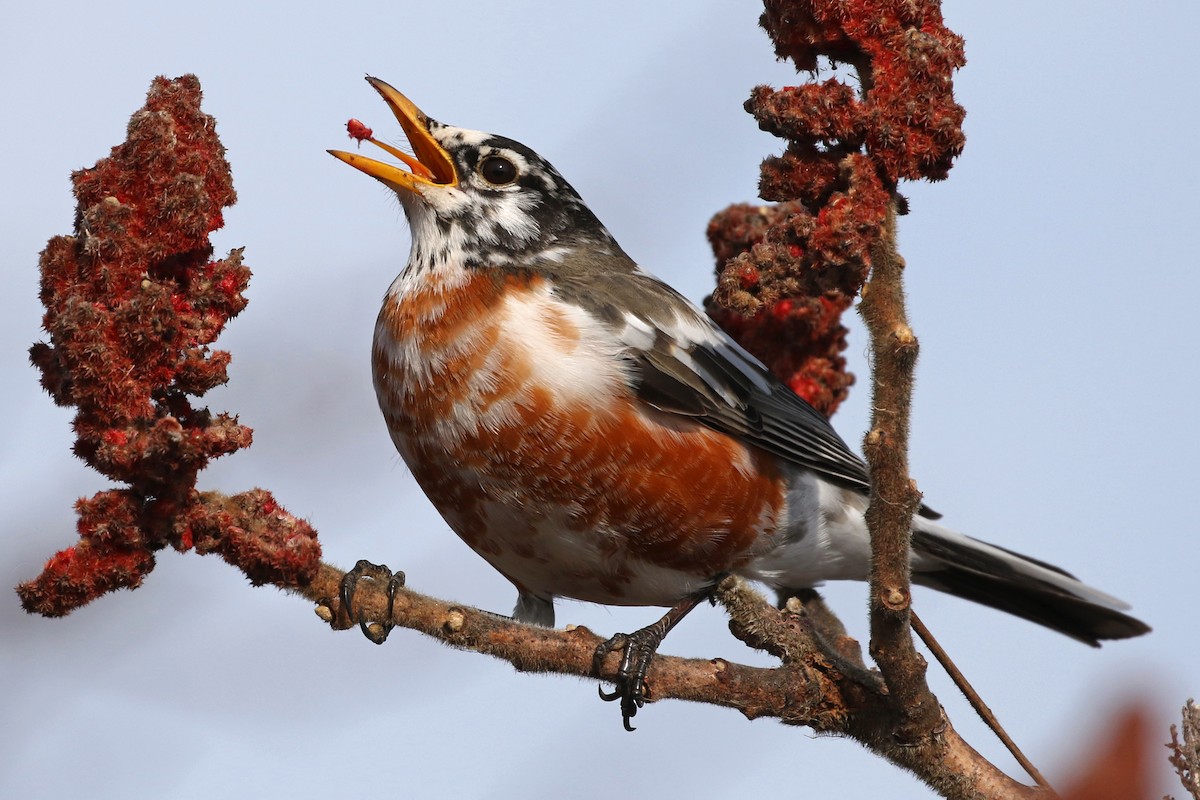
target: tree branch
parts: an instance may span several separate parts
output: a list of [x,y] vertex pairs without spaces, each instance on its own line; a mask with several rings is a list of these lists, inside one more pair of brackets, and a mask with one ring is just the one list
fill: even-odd
[[1171,725],[1170,730],[1171,741],[1166,745],[1171,751],[1169,758],[1170,764],[1174,767],[1183,787],[1194,800],[1200,800],[1200,707],[1196,707],[1195,700],[1189,699],[1182,710],[1182,741],[1180,741],[1180,732],[1176,725]]
[[907,459],[910,403],[918,343],[906,319],[903,288],[904,261],[895,250],[895,207],[888,212],[882,235],[872,250],[871,279],[864,288],[859,309],[870,333],[872,357],[872,425],[864,439],[864,452],[871,472],[871,493],[866,518],[871,535],[872,565],[870,580],[870,652],[890,688],[893,706],[900,720],[896,735],[907,744],[918,745],[933,740],[943,725],[939,704],[925,681],[925,660],[916,652],[910,631],[909,609],[911,602],[909,559],[912,520],[922,497],[909,477]]
[[[890,762],[913,772],[945,797],[963,800],[1045,798],[1047,794],[1012,780],[967,744],[943,717],[933,745],[914,747],[894,736],[897,719],[889,692],[878,673],[864,669],[824,642],[801,604],[792,602],[787,610],[777,609],[738,578],[725,579],[713,595],[729,614],[731,631],[746,644],[779,657],[783,663],[777,668],[754,667],[718,658],[704,660],[658,655],[646,675],[651,701],[678,699],[735,709],[749,719],[767,718],[853,738]],[[581,626],[555,630],[520,624],[502,616],[430,597],[400,586],[393,594],[390,623],[419,632],[456,648],[486,654],[510,663],[520,672],[553,673],[608,680],[615,678],[620,655],[610,654],[598,675],[592,671],[592,655],[604,638]],[[317,604],[317,614],[337,630],[352,628],[359,619],[385,621],[389,600],[384,581],[360,581],[355,592],[353,609],[342,608],[339,598],[344,571],[323,563],[311,584],[290,589]],[[930,758],[930,746],[936,747],[937,758]]]

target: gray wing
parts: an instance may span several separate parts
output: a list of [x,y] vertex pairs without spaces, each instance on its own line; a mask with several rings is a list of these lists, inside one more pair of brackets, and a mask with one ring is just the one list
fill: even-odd
[[652,331],[640,330],[631,320],[630,355],[635,365],[635,389],[642,400],[661,410],[688,416],[712,428],[736,436],[792,463],[812,471],[832,483],[866,493],[870,487],[867,468],[821,414],[768,371],[764,365],[690,305],[671,305],[678,310],[674,320],[655,321]]
[[[792,463],[813,471],[826,481],[867,494],[870,480],[865,463],[853,452],[830,425],[828,419],[768,371],[765,366],[704,316],[699,319],[712,331],[703,339],[658,331],[650,348],[634,349],[639,398],[659,409],[689,416],[714,429],[734,435]],[[922,504],[918,514],[933,520],[941,515]]]
[[709,427],[736,436],[840,486],[866,493],[870,487],[866,465],[844,442],[825,417],[787,387],[689,301],[661,281],[644,272],[618,248],[604,253],[591,248],[576,252],[546,271],[554,273],[556,291],[564,300],[579,305],[612,327],[632,365],[632,387],[643,401],[666,412],[688,416]]

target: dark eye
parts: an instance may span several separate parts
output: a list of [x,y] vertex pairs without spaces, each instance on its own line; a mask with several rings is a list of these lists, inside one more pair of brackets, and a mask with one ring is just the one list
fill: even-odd
[[483,159],[478,166],[478,171],[482,177],[490,183],[499,186],[510,184],[517,179],[517,169],[513,162],[501,156],[491,155]]

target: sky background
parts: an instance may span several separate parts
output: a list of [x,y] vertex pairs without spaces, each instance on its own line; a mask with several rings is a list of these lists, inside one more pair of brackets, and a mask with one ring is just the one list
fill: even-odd
[[[633,257],[698,302],[713,286],[705,223],[728,203],[755,200],[758,161],[782,148],[740,108],[753,85],[799,83],[791,66],[775,62],[752,0],[675,3],[394,3],[341,7],[288,3],[3,3],[0,7],[0,152],[4,152],[0,216],[0,512],[0,584],[14,587],[75,538],[72,502],[108,485],[71,456],[70,411],[54,407],[27,361],[26,348],[41,337],[36,260],[49,237],[72,232],[69,173],[109,153],[155,75],[198,74],[227,149],[240,199],[214,240],[219,255],[244,244],[251,303],[216,344],[234,354],[230,384],[208,395],[209,408],[234,412],[255,431],[254,448],[213,464],[201,486],[235,493],[260,484],[319,530],[327,560],[346,567],[365,557],[406,571],[413,589],[507,614],[515,590],[453,536],[422,496],[390,445],[371,390],[368,350],[380,298],[409,252],[401,211],[386,189],[324,154],[349,145],[343,125],[353,115],[395,142],[402,134],[362,75],[383,77],[440,120],[515,137],[554,162]],[[966,38],[968,65],[955,80],[966,112],[967,148],[946,183],[906,186],[913,212],[900,221],[913,325],[921,341],[912,446],[912,474],[949,525],[1067,568],[1130,603],[1155,633],[1095,651],[1033,625],[922,589],[915,606],[1022,747],[1052,780],[1066,778],[1114,708],[1135,699],[1149,705],[1160,742],[1187,696],[1200,693],[1196,600],[1196,254],[1197,6],[1172,0],[1135,13],[1126,2],[952,2],[944,6],[948,25]],[[410,797],[641,797],[931,797],[914,779],[847,742],[714,708],[667,701],[644,709],[630,735],[590,681],[516,674],[510,666],[399,630],[380,648],[353,632],[331,634],[300,598],[256,588],[220,560],[166,551],[139,591],[114,593],[60,621],[27,616],[0,590],[0,797],[316,797],[385,792]],[[701,608],[666,641],[664,653],[770,663],[729,636],[720,609]],[[849,359],[861,382],[833,421],[850,443],[860,442],[868,411],[865,336],[851,314]],[[930,678],[957,729],[1004,769],[1016,768],[935,667]],[[557,619],[607,634],[648,624],[659,612],[560,603]],[[865,585],[830,586],[829,601],[865,641]],[[1160,750],[1158,793],[1178,787]]]

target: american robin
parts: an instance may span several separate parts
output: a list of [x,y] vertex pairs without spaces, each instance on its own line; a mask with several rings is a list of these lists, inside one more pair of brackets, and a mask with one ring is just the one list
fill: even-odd
[[[784,593],[835,579],[868,579],[870,551],[865,516],[868,470],[819,412],[785,386],[686,299],[631,260],[555,167],[518,141],[436,122],[385,81],[367,78],[391,108],[411,144],[413,155],[374,140],[408,169],[347,152],[329,152],[396,191],[412,230],[410,260],[388,289],[375,329],[372,357],[375,390],[393,442],[425,493],[455,532],[519,590],[514,619],[546,626],[554,624],[553,600],[559,596],[605,604],[673,607],[668,615],[633,638],[613,637],[608,646],[626,645],[620,691],[626,724],[641,703],[642,677],[662,636],[726,574],[741,575]],[[1122,612],[1128,605],[1079,581],[1062,569],[948,530],[926,508],[913,518],[911,563],[914,582],[1015,614],[1090,644],[1144,634],[1149,626]]]

